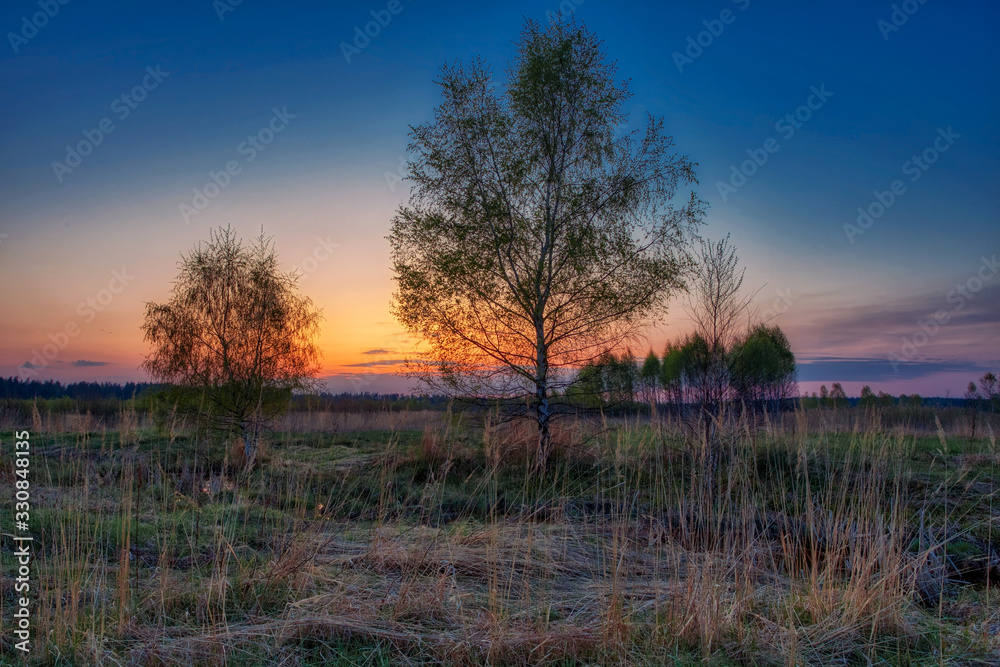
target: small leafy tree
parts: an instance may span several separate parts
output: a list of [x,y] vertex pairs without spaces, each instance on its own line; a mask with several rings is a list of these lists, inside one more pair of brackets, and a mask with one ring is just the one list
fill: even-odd
[[971,424],[970,431],[971,429],[970,437],[974,439],[975,437],[980,399],[978,388],[975,382],[969,382],[964,396],[965,400],[965,408],[969,415]]
[[166,303],[147,303],[143,331],[152,349],[141,366],[157,382],[171,383],[202,404],[213,427],[225,433],[237,432],[243,437],[247,466],[253,464],[262,430],[270,420],[285,410],[294,391],[308,386],[318,371],[319,352],[314,342],[321,316],[309,298],[296,293],[297,277],[280,272],[272,240],[262,234],[253,245],[245,247],[229,227],[212,232],[208,241],[182,257],[171,297]]
[[660,384],[666,395],[667,402],[674,406],[675,410],[679,413],[684,405],[684,377],[683,360],[680,346],[670,342],[665,348],[660,368]]
[[869,385],[864,385],[861,391],[859,401],[859,406],[864,408],[873,407],[878,404],[876,397]]
[[979,388],[982,399],[986,409],[996,412],[1000,407],[1000,385],[996,375],[992,372],[987,372],[979,379]]
[[613,405],[626,405],[635,402],[637,385],[639,384],[639,369],[630,349],[618,356],[609,354],[604,366],[604,380],[609,403]]
[[586,364],[581,368],[574,381],[565,391],[566,400],[574,406],[587,409],[597,409],[603,407],[605,402],[604,370],[599,360]]
[[[694,333],[687,336],[679,347],[679,363],[685,391],[685,402],[696,403],[699,407],[699,418],[708,416],[703,414],[706,406],[711,406],[715,388],[715,379],[716,361],[708,341],[698,333]],[[705,423],[709,423],[707,417]]]
[[640,371],[640,378],[643,389],[645,401],[655,406],[658,401],[661,369],[661,363],[659,358],[652,349],[650,349]]
[[597,359],[586,364],[579,372],[575,381],[567,388],[566,396],[574,400],[576,406],[592,408],[624,406],[634,402],[637,388],[641,381],[640,371],[630,350],[616,356],[612,351],[606,351]]
[[794,395],[796,368],[795,360],[787,338],[778,326],[762,324],[757,326],[735,344],[729,356],[729,369],[733,391],[738,398],[749,404],[757,403],[765,407],[770,403],[776,410],[782,401]]
[[830,401],[833,408],[846,408],[849,404],[846,394],[842,387],[841,383],[833,383],[830,392]]

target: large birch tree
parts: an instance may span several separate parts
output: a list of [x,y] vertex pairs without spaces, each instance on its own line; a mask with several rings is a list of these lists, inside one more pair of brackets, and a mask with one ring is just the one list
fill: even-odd
[[662,314],[668,296],[681,289],[692,262],[687,247],[703,212],[703,203],[684,187],[696,183],[694,162],[678,153],[660,118],[647,117],[642,130],[629,130],[625,104],[630,96],[626,82],[616,81],[617,67],[606,56],[601,42],[581,24],[561,19],[546,26],[527,21],[503,84],[494,84],[490,67],[481,60],[444,66],[438,82],[444,98],[430,123],[411,128],[409,179],[412,183],[410,200],[394,217],[389,237],[397,289],[393,301],[394,314],[409,331],[425,341],[419,373],[426,382],[451,394],[488,399],[519,399],[538,423],[538,465],[544,467],[549,455],[553,401],[583,365],[632,337],[641,326]]

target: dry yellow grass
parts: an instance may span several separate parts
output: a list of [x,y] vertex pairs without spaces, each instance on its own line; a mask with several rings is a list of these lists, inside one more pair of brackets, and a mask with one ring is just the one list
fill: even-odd
[[[1000,601],[992,584],[921,601],[920,588],[944,561],[962,502],[993,503],[996,461],[995,442],[956,456],[934,454],[926,465],[914,438],[868,430],[835,441],[806,422],[724,428],[711,446],[693,441],[665,421],[654,428],[633,419],[616,423],[569,421],[557,427],[555,469],[543,481],[524,478],[534,431],[521,423],[498,423],[476,429],[438,413],[436,426],[406,417],[397,422],[420,427],[376,437],[365,450],[365,432],[332,449],[325,434],[298,445],[290,431],[277,438],[264,468],[241,483],[237,478],[239,443],[220,462],[197,450],[175,453],[192,435],[154,438],[141,429],[96,436],[89,430],[49,442],[48,478],[38,479],[40,545],[35,657],[71,656],[78,664],[271,664],[331,660],[422,664],[664,664],[670,661],[821,665],[891,661],[902,665],[1000,659]],[[915,524],[914,507],[926,508],[925,524]],[[3,488],[12,480],[4,465]]]

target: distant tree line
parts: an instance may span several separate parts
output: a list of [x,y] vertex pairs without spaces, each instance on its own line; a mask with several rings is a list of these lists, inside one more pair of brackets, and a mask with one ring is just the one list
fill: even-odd
[[836,408],[845,408],[849,406],[850,402],[840,383],[833,383],[832,390],[828,389],[826,385],[821,385],[819,395],[815,391],[811,395],[806,395],[802,396],[801,403],[803,408],[807,409],[823,407]]
[[587,407],[610,407],[640,402],[652,405],[662,405],[680,411],[686,406],[714,409],[726,402],[750,409],[775,411],[795,396],[796,363],[787,338],[779,327],[760,324],[735,341],[729,348],[713,347],[700,333],[694,333],[679,342],[668,343],[661,358],[651,349],[640,366],[630,351],[617,355],[609,352],[582,368],[576,380],[567,390],[566,396]]
[[900,395],[898,400],[893,396],[881,390],[877,394],[867,385],[862,388],[858,403],[859,407],[867,408],[884,407],[891,407],[897,405],[908,406],[918,406],[922,405],[922,400],[920,396],[915,394],[910,396],[904,395]]
[[908,407],[937,406],[941,407],[954,406],[963,406],[970,409],[988,412],[1000,412],[1000,382],[994,372],[987,372],[976,382],[970,382],[963,398],[925,398],[917,394],[901,394],[897,397],[881,390],[876,392],[868,385],[862,386],[859,398],[849,400],[839,382],[833,384],[829,391],[825,384],[821,386],[818,393],[804,394],[801,398],[801,406],[805,409],[828,408],[843,408],[854,406],[865,408]]
[[[156,405],[167,402],[171,387],[165,384],[145,383],[78,382],[66,384],[56,381],[23,380],[13,376],[0,378],[0,399],[10,407],[20,402],[42,401],[45,406],[56,412],[69,411],[91,411],[95,413],[113,413],[120,409],[122,402],[135,399],[137,410],[155,409]],[[445,410],[451,398],[441,395],[413,395],[398,393],[322,393],[294,394],[288,408],[293,411],[363,412],[418,410]]]
[[452,400],[449,396],[428,394],[414,395],[395,393],[382,394],[365,392],[357,394],[345,393],[333,394],[324,392],[320,394],[297,395],[293,399],[291,410],[299,412],[306,411],[329,412],[367,412],[390,411],[445,410]]
[[813,409],[822,407],[835,408],[843,408],[855,405],[864,408],[903,406],[918,407],[924,404],[923,398],[917,394],[907,395],[902,393],[898,398],[883,391],[874,392],[871,387],[866,385],[862,388],[860,397],[856,399],[849,399],[839,383],[834,383],[831,390],[827,389],[826,385],[822,385],[819,393],[806,394],[801,397],[801,404],[804,409]]
[[74,400],[91,401],[110,399],[127,400],[158,386],[154,384],[130,382],[121,384],[116,383],[80,382],[65,384],[55,381],[22,380],[18,377],[0,377],[0,398],[28,400],[37,398],[44,399],[67,398]]

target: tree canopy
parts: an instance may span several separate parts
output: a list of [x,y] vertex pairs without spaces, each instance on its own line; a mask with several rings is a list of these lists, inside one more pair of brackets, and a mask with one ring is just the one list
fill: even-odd
[[761,324],[749,331],[746,336],[736,342],[729,354],[729,365],[732,389],[739,399],[750,402],[758,401],[773,402],[788,398],[794,395],[793,389],[796,376],[796,363],[787,338],[779,327]]

